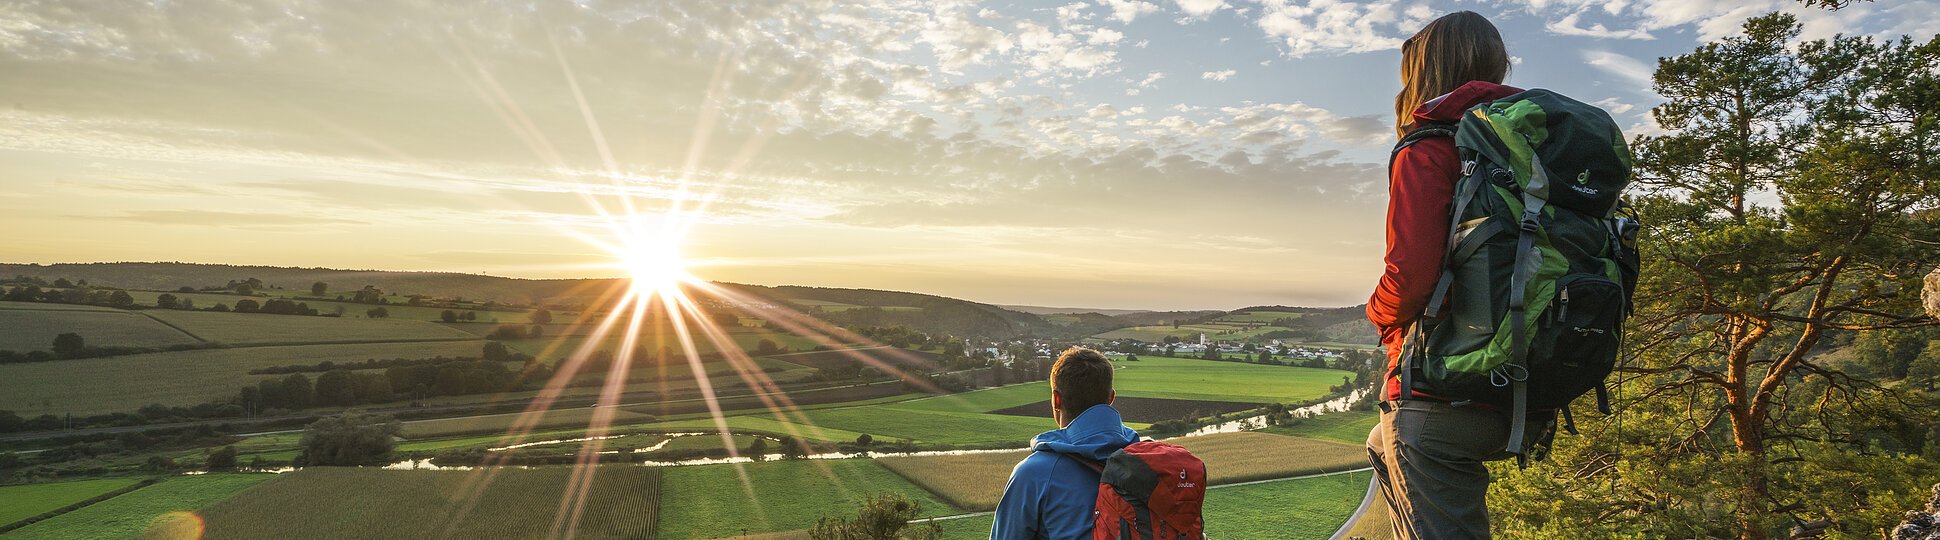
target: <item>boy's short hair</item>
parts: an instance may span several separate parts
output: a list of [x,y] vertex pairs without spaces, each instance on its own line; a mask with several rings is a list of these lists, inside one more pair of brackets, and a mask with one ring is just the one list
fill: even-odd
[[1062,410],[1067,417],[1074,417],[1093,406],[1110,402],[1113,389],[1113,372],[1110,360],[1099,352],[1088,348],[1074,346],[1062,352],[1051,368],[1050,379],[1052,390],[1061,397]]

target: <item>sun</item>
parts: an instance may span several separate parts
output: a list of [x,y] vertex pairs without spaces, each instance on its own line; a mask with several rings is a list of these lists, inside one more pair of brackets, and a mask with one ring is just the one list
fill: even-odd
[[656,231],[652,233],[633,237],[617,250],[620,265],[631,280],[633,291],[642,296],[677,293],[681,285],[694,279],[688,270],[689,263],[683,256],[679,239],[663,231]]

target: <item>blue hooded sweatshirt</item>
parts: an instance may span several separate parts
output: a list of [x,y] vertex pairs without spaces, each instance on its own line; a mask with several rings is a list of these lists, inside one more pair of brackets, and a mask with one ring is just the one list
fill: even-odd
[[1015,467],[995,512],[991,540],[1073,539],[1090,537],[1100,477],[1098,472],[1066,454],[1083,455],[1102,462],[1116,451],[1138,440],[1137,432],[1123,425],[1120,413],[1107,403],[1088,408],[1063,429],[1045,432],[1032,439],[1034,452]]

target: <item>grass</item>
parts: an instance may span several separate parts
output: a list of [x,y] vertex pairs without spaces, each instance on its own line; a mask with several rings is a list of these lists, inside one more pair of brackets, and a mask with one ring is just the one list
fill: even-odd
[[348,362],[378,359],[477,355],[482,342],[434,342],[237,348],[183,351],[34,363],[0,364],[0,410],[13,410],[25,418],[48,413],[86,415],[133,410],[151,403],[186,406],[232,397],[240,387],[271,376],[247,374],[250,369],[293,364],[313,364],[324,361]]
[[[419,420],[403,422],[401,436],[412,439],[484,434],[496,437],[508,430],[523,413],[505,413],[474,417]],[[533,429],[572,427],[582,428],[590,424],[595,408],[549,409],[541,414]],[[614,426],[637,423],[646,420],[649,416],[623,410],[613,411],[612,421]]]
[[[1263,479],[1284,478],[1310,474],[1354,469],[1366,466],[1365,451],[1357,447],[1329,442],[1257,433],[1233,433],[1174,439],[1167,441],[1184,446],[1207,464],[1210,485],[1215,486]],[[882,465],[960,507],[981,511],[993,510],[1014,466],[1028,455],[1028,451],[939,456],[891,456],[877,459]]]
[[1378,421],[1378,414],[1370,411],[1341,411],[1301,420],[1298,424],[1291,426],[1280,426],[1265,428],[1264,432],[1336,441],[1349,444],[1364,444],[1370,431]]
[[958,445],[1012,444],[1023,446],[1032,436],[1057,427],[1047,419],[993,414],[942,412],[900,409],[894,405],[875,407],[812,411],[806,414],[814,424],[859,433],[868,433],[877,438],[909,439],[923,442]]
[[[671,440],[662,450],[670,452],[675,451],[691,451],[723,449],[724,447],[718,435],[709,434],[705,435],[677,437]],[[736,434],[731,437],[736,450],[746,450],[758,437],[750,435]]]
[[914,400],[897,405],[897,409],[952,412],[986,412],[1039,402],[1049,399],[1050,393],[1048,383],[1040,381],[979,390],[962,393],[942,395]]
[[1350,371],[1157,357],[1141,357],[1140,362],[1120,362],[1125,368],[1115,372],[1114,385],[1119,395],[1125,396],[1266,403],[1278,402],[1289,403],[1315,398],[1326,394],[1329,387],[1340,384],[1342,376],[1351,376]]
[[[547,334],[539,338],[504,340],[508,346],[536,357],[549,363],[555,363],[574,354],[592,338],[583,335]],[[795,350],[807,350],[818,344],[804,337],[752,328],[731,328],[728,335],[736,346],[748,351],[755,350],[761,340],[774,341],[777,345]],[[679,342],[671,338],[663,341],[655,340],[653,332],[642,330],[640,346],[650,352],[664,348],[676,356],[681,349]],[[623,349],[622,336],[624,328],[620,328],[595,343],[593,350],[611,352]],[[717,353],[722,349],[697,331],[695,340],[696,350],[701,354]],[[675,335],[670,332],[666,336]]]
[[362,319],[282,315],[162,310],[149,310],[144,313],[206,340],[231,344],[281,344],[395,341],[416,340],[462,340],[477,339],[474,335],[431,322],[400,319]]
[[110,478],[100,479],[6,486],[0,486],[0,525],[5,525],[64,507],[112,491],[126,487],[141,480],[137,478]]
[[1365,540],[1390,540],[1394,538],[1391,521],[1391,517],[1386,503],[1377,494],[1365,513],[1349,527],[1347,537],[1359,537]]
[[0,328],[6,328],[0,335],[0,349],[21,352],[51,350],[54,337],[63,333],[76,333],[82,336],[88,346],[106,346],[160,348],[169,346],[200,343],[194,337],[134,312],[61,309],[51,310],[27,309],[0,309]]
[[[153,528],[164,529],[181,525],[177,512],[195,512],[273,477],[267,474],[213,474],[209,475],[176,477],[10,532],[8,538],[29,539],[82,539],[142,537]],[[298,508],[314,508],[314,500]]]
[[[760,433],[784,437],[799,435],[810,440],[826,442],[852,442],[864,433],[816,425],[808,425],[791,421],[787,422],[777,421],[769,413],[758,415],[729,416],[724,419],[730,429],[737,432]],[[712,418],[696,418],[650,424],[646,427],[676,431],[712,432],[718,428]],[[872,439],[888,442],[895,438],[871,432]]]
[[0,310],[62,311],[87,311],[110,312],[122,312],[122,310],[106,307],[87,305],[29,302],[9,301],[0,301]]
[[[206,508],[209,538],[534,538],[566,535],[563,528],[554,535],[553,524],[574,467],[499,469],[473,498],[466,490],[478,476],[471,471],[390,471],[369,469],[321,467],[289,473],[238,496]],[[593,480],[573,536],[592,538],[652,537],[660,498],[661,469],[630,466],[603,466],[593,470]]]
[[1241,539],[1327,538],[1341,526],[1359,505],[1371,477],[1370,471],[1349,474],[1239,486],[1208,491],[1203,511],[1207,535],[1212,538]]
[[[666,469],[660,526],[662,538],[711,538],[744,534],[806,529],[824,514],[851,515],[867,496],[885,493],[901,494],[922,504],[926,517],[959,513],[916,486],[866,459],[780,461],[748,464],[674,467]],[[748,483],[744,485],[741,473],[745,472]]]

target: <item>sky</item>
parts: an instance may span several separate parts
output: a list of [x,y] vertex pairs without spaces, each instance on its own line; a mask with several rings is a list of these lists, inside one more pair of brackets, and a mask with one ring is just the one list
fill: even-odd
[[1841,33],[1928,38],[1940,31],[1940,1],[1880,1],[1829,12],[1782,0],[1369,0],[1170,0],[795,2],[730,0],[449,2],[369,0],[51,1],[0,2],[0,231],[0,262],[162,261],[476,273],[535,278],[618,276],[611,223],[680,224],[679,251],[695,276],[717,281],[906,290],[993,303],[1136,309],[1227,309],[1264,304],[1330,306],[1363,303],[1382,269],[1385,179],[1400,42],[1434,17],[1464,8],[1487,15],[1501,31],[1515,65],[1508,84],[1553,89],[1609,110],[1630,135],[1659,133],[1647,111],[1661,101],[1648,84],[1656,60],[1735,33],[1745,18],[1777,9],[1799,13],[1807,40]]

